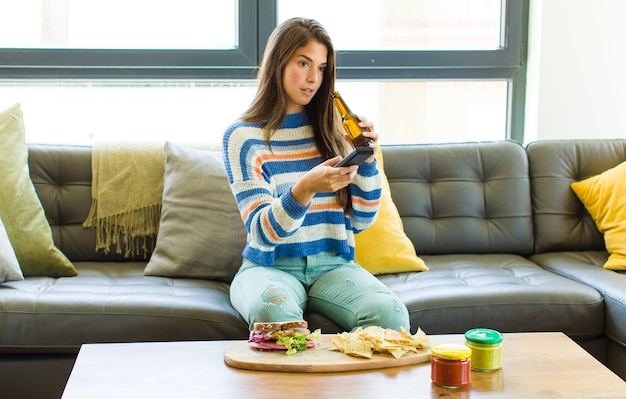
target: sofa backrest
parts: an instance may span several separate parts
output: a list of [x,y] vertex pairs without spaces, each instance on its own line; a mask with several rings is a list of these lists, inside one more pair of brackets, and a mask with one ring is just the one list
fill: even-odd
[[129,258],[124,258],[122,254],[117,254],[114,248],[106,254],[102,251],[95,252],[95,230],[82,228],[82,224],[87,217],[91,204],[91,183],[92,175],[91,162],[92,146],[47,145],[31,144],[28,146],[30,175],[52,229],[54,241],[57,246],[71,261],[83,261],[114,260],[118,261],[139,260],[144,260],[143,254]]
[[518,143],[511,141],[421,145],[383,146],[384,169],[390,184],[392,196],[401,216],[405,231],[419,254],[500,253],[530,254],[533,247],[533,235],[528,164],[525,149]]
[[[383,146],[384,168],[390,184],[393,199],[403,220],[404,228],[419,254],[488,253],[516,253],[522,255],[545,252],[571,250],[603,250],[604,242],[593,221],[569,186],[572,182],[596,175],[626,160],[626,139],[604,140],[561,140],[532,142],[525,148],[513,141],[417,145]],[[127,260],[145,260],[142,253],[127,259],[115,252],[95,251],[95,230],[82,228],[91,204],[91,146],[69,146],[29,144],[30,174],[52,228],[55,243],[72,261]]]
[[571,183],[599,174],[626,160],[626,139],[588,140],[548,140],[533,142],[527,145],[527,153],[529,161],[535,232],[535,253],[559,251],[584,250],[605,250],[604,241],[594,222],[580,201],[570,187]]

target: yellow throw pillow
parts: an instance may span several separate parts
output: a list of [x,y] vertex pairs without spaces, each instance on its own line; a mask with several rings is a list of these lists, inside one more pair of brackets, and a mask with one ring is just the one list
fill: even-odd
[[22,114],[20,105],[17,104],[0,113],[0,179],[1,187],[0,194],[0,214],[24,276],[76,276],[77,272],[73,265],[54,244],[51,229],[47,220],[42,206],[29,175],[28,158]]
[[382,197],[377,219],[374,224],[364,231],[355,236],[356,244],[356,262],[373,274],[384,274],[414,271],[429,271],[422,259],[417,256],[414,246],[404,231],[402,221],[392,198],[388,181],[384,172],[382,153],[378,150],[376,154],[379,170],[382,176]]
[[599,230],[604,236],[606,248],[610,255],[604,266],[605,269],[620,270],[626,270],[626,161],[606,171],[601,174],[579,182],[572,183],[571,187],[583,204],[596,224]]

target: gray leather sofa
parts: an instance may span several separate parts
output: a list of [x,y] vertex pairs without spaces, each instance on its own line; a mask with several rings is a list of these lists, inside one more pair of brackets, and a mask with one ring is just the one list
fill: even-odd
[[[626,160],[626,140],[537,141],[526,148],[512,141],[383,147],[385,169],[395,203],[403,219],[405,231],[429,267],[429,272],[380,275],[380,279],[397,293],[409,308],[413,331],[419,326],[428,334],[461,333],[473,327],[490,327],[504,332],[563,331],[626,380],[626,273],[602,269],[608,255],[601,235],[568,184],[595,175]],[[57,246],[72,260],[80,274],[73,278],[32,277],[0,286],[0,375],[2,379],[2,394],[12,398],[59,398],[82,343],[151,341],[247,339],[247,325],[229,304],[228,282],[143,276],[147,260],[140,257],[128,259],[114,253],[95,252],[95,232],[82,227],[91,203],[91,148],[77,146],[29,145],[30,174],[50,222]],[[310,325],[330,334],[341,330],[333,322],[319,314],[307,314]]]

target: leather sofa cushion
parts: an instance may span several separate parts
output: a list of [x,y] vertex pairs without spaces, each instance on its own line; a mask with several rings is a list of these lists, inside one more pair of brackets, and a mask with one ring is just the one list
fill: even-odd
[[69,278],[32,277],[26,280],[9,282],[2,286],[3,306],[0,310],[0,323],[3,327],[0,336],[0,346],[3,352],[35,350],[39,353],[47,351],[77,351],[82,343],[105,342],[154,341],[224,339],[248,339],[248,329],[246,323],[232,307],[229,301],[229,285],[224,282],[195,279],[178,279],[144,276],[145,262],[75,262],[80,275]]
[[484,255],[447,255],[423,256],[430,269],[427,273],[409,273],[381,276],[381,280],[393,290],[408,307],[413,328],[420,327],[428,334],[461,333],[472,327],[485,327],[507,332],[540,331],[560,331],[577,340],[601,336],[604,330],[604,304],[602,296],[594,289],[545,270],[521,256],[500,254]]
[[539,254],[531,257],[532,260],[548,270],[592,287],[600,292],[604,298],[605,304],[605,334],[612,340],[626,348],[626,330],[625,326],[626,316],[626,271],[615,271],[604,269],[603,264],[607,261],[608,254],[604,251],[573,251],[571,252],[549,253]]
[[106,254],[102,251],[95,252],[96,244],[95,230],[82,228],[82,224],[87,217],[91,203],[91,187],[92,177],[91,160],[92,146],[52,145],[29,144],[29,171],[37,193],[43,206],[51,228],[55,244],[72,262],[83,261],[125,261],[132,260],[145,261],[143,254],[127,258],[113,250]]
[[626,139],[596,139],[594,140],[545,140],[529,143],[527,148],[530,170],[532,197],[535,231],[535,253],[562,251],[583,251],[588,250],[599,251],[605,249],[605,243],[594,221],[570,187],[571,183],[597,175],[613,167],[626,160]]
[[529,192],[528,163],[524,147],[511,141],[473,143],[388,146],[382,147],[386,174],[390,185],[392,196],[401,216],[406,234],[411,239],[419,255],[474,253],[508,253],[527,255],[531,253],[533,245],[531,206]]

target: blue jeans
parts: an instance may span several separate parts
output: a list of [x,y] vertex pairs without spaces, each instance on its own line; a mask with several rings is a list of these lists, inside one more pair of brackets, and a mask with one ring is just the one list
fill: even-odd
[[410,327],[409,316],[406,307],[396,295],[373,275],[358,265],[333,254],[322,253],[314,256],[277,259],[274,265],[269,267],[257,264],[245,259],[230,287],[230,298],[233,306],[251,326],[256,322],[273,322],[299,320],[303,319],[304,310],[325,315],[347,331],[351,331],[357,327],[376,326],[398,330],[403,327],[408,331]]

